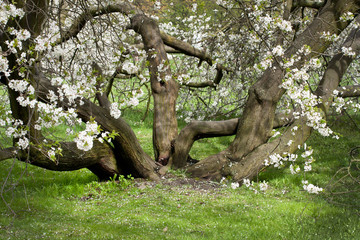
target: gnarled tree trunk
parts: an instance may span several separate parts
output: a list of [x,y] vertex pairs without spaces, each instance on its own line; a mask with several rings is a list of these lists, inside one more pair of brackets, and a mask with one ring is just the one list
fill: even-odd
[[131,18],[131,28],[133,29],[142,36],[144,47],[147,53],[149,64],[150,78],[153,98],[154,100],[154,111],[153,134],[153,142],[155,155],[155,159],[163,165],[168,163],[171,153],[171,144],[176,138],[178,134],[178,129],[175,106],[179,88],[177,83],[173,78],[171,72],[170,65],[165,48],[157,23],[153,20],[143,14],[138,14]]

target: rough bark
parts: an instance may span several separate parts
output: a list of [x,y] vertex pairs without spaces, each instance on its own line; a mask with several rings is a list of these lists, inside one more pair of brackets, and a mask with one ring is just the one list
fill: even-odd
[[113,79],[110,79],[110,87],[104,91],[100,87],[102,83],[103,83],[105,78],[103,75],[102,70],[98,64],[94,62],[93,63],[92,65],[93,69],[93,74],[97,77],[96,86],[96,98],[98,101],[100,106],[108,110],[110,110],[111,104],[108,98],[108,96],[107,92],[111,92],[112,83]]
[[236,132],[236,128],[238,123],[238,119],[232,119],[224,121],[194,121],[181,130],[179,135],[174,144],[174,153],[171,158],[173,163],[172,165],[176,168],[181,168],[185,166],[188,155],[192,146],[195,141],[203,138],[207,138],[221,136],[225,136],[234,135]]
[[8,147],[10,148],[1,149],[0,152],[0,161],[6,160],[9,159],[16,157],[17,152],[17,148],[15,147]]
[[171,71],[169,66],[169,62],[157,23],[153,20],[141,14],[138,14],[131,18],[131,28],[141,35],[143,40],[144,46],[148,56],[150,76],[151,85],[154,102],[153,142],[155,154],[155,159],[163,165],[167,165],[171,152],[171,143],[177,136],[178,132],[178,128],[175,108],[179,87],[176,81],[172,77]]
[[323,7],[325,5],[326,1],[327,0],[293,0],[292,8],[300,7],[304,7],[317,8],[317,9]]
[[359,97],[360,95],[360,85],[351,85],[349,86],[345,86],[339,87],[338,86],[337,91],[339,91],[338,97],[339,96],[344,98],[351,97]]
[[[328,65],[327,69],[324,74],[315,93],[322,98],[323,104],[322,102],[323,108],[322,108],[326,113],[330,106],[333,99],[333,90],[340,90],[340,96],[345,97],[350,97],[351,95],[356,93],[356,86],[338,87],[340,83],[342,78],[349,66],[352,62],[354,58],[351,56],[347,56],[342,53],[339,53],[332,58]],[[360,29],[354,29],[349,35],[345,41],[344,44],[345,47],[351,47],[357,56],[360,52]],[[359,16],[354,20],[359,24],[360,22],[360,17]]]
[[[267,143],[272,129],[275,113],[276,105],[285,90],[279,87],[282,82],[283,73],[279,65],[275,70],[271,69],[266,70],[263,76],[250,89],[248,98],[243,115],[240,119],[235,139],[228,149],[216,155],[210,157],[190,167],[188,170],[193,176],[208,178],[219,178],[224,175],[232,175],[234,179],[239,180],[252,177],[263,165],[266,154],[270,154],[274,149],[275,143]],[[318,15],[305,31],[299,35],[290,48],[285,53],[285,57],[289,57],[306,44],[312,49],[313,53],[323,53],[330,44],[321,38],[321,33],[325,31],[337,34],[349,24],[339,22],[339,16],[348,11],[355,12],[359,9],[356,1],[327,1],[326,5],[322,8]],[[303,126],[305,137],[301,137],[301,142],[306,140],[310,130],[307,126]],[[283,149],[283,141],[276,149]],[[300,62],[293,67],[297,67],[302,63]]]
[[[142,177],[156,180],[160,179],[155,172],[157,167],[154,161],[144,152],[131,128],[122,118],[114,119],[110,114],[108,110],[93,103],[86,99],[82,99],[83,104],[77,104],[76,108],[79,117],[85,122],[89,121],[92,117],[99,124],[104,131],[110,132],[114,131],[118,134],[113,141],[114,149],[117,164],[121,170],[122,169],[125,174],[131,174],[136,177]],[[45,76],[40,73],[42,72],[37,72],[36,77],[39,82],[39,89],[41,93],[40,98],[46,101],[48,91],[51,90],[56,93],[56,87],[52,86]],[[65,108],[70,107],[66,100],[60,103]],[[102,167],[106,170],[106,165]]]
[[84,151],[80,150],[76,147],[76,143],[72,142],[61,142],[60,144],[62,149],[61,156],[57,154],[55,160],[50,159],[47,155],[47,148],[42,149],[34,147],[30,147],[30,150],[19,153],[20,159],[27,162],[37,166],[51,170],[58,171],[70,171],[90,167],[100,162],[108,162],[113,165],[113,171],[118,174],[121,170],[117,169],[115,156],[112,148],[108,144],[95,141],[93,148],[89,151]]

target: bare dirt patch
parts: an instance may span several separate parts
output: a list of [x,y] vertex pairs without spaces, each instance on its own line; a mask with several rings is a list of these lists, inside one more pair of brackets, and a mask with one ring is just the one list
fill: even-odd
[[224,188],[223,185],[217,182],[210,181],[204,180],[200,180],[182,176],[177,176],[173,174],[167,173],[167,174],[163,176],[159,182],[149,181],[142,179],[136,179],[135,182],[135,186],[141,189],[143,189],[147,187],[155,187],[156,185],[160,185],[165,187],[176,188],[185,188],[193,190],[204,191],[215,191]]

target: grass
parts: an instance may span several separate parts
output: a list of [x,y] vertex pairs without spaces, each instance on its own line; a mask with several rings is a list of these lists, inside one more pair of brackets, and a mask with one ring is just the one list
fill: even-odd
[[[205,189],[195,189],[187,185],[169,185],[122,179],[118,182],[99,183],[91,172],[84,170],[69,172],[53,172],[10,160],[1,162],[0,183],[2,195],[8,205],[4,201],[0,201],[0,239],[360,239],[359,203],[360,192],[332,196],[331,191],[357,188],[347,177],[342,182],[338,182],[332,188],[328,187],[326,193],[315,195],[306,194],[301,188],[301,176],[288,174],[288,169],[277,170],[269,169],[259,174],[259,181],[266,179],[271,187],[263,194],[257,194],[244,187],[233,190],[229,187]],[[308,144],[314,147],[314,171],[306,175],[306,179],[325,188],[337,170],[348,165],[350,160],[349,151],[358,145],[360,138],[359,131],[346,115],[339,120],[333,122],[335,129],[343,135],[340,141],[313,134]],[[225,148],[231,138],[205,139],[195,145],[191,157],[200,159],[209,154],[214,153]],[[132,124],[138,137],[148,153],[152,155],[151,138],[151,119],[141,124]],[[174,181],[186,177],[183,171],[171,171],[172,175],[176,175]],[[355,118],[355,122],[360,123],[360,118]]]

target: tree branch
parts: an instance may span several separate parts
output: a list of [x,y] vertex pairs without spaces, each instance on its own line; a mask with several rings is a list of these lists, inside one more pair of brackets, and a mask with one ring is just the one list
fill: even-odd
[[187,55],[196,57],[203,61],[207,62],[211,67],[213,65],[213,61],[210,55],[204,50],[200,50],[194,47],[190,44],[186,42],[180,40],[176,38],[169,35],[162,31],[160,31],[160,33],[161,37],[165,44]]
[[[319,86],[315,92],[318,96],[322,97],[323,102],[322,106],[324,111],[327,112],[328,109],[333,98],[333,91],[338,90],[343,97],[351,97],[351,95],[357,93],[355,92],[358,88],[358,85],[346,87],[338,87],[340,83],[343,76],[352,62],[354,58],[351,56],[347,56],[341,52],[334,56],[329,63],[321,81],[320,80]],[[360,29],[353,29],[349,34],[343,45],[345,47],[351,47],[357,56],[360,52]],[[360,15],[354,21],[360,22]]]
[[195,88],[202,88],[209,87],[216,88],[216,84],[212,81],[204,81],[206,82],[193,83],[195,82],[184,83],[180,85],[190,87]]
[[[282,149],[278,147],[276,141],[268,143],[269,136],[273,128],[273,121],[276,108],[276,104],[285,92],[285,90],[278,87],[282,84],[283,74],[281,69],[277,67],[276,70],[270,68],[264,72],[263,76],[249,89],[249,96],[237,128],[236,136],[229,148],[198,163],[191,166],[187,171],[197,177],[221,179],[222,176],[232,176],[237,182],[245,178],[251,178],[259,172],[264,164],[264,159],[268,157],[275,149],[279,149],[281,154],[285,150],[290,153],[296,150],[297,145],[301,145],[311,133],[311,128],[298,120],[294,123],[302,124],[302,131],[294,138],[289,130],[281,143]],[[327,0],[327,4],[323,7],[311,24],[298,36],[290,47],[285,52],[284,57],[289,58],[306,44],[309,45],[313,52],[306,57],[311,58],[325,51],[331,43],[322,38],[322,32],[327,30],[331,34],[335,33],[339,34],[350,22],[342,23],[339,20],[339,16],[349,11],[355,13],[359,10],[359,1],[351,0],[335,1]],[[294,146],[287,146],[287,140],[293,140],[298,144]],[[230,163],[234,163],[238,166],[229,167]],[[300,60],[294,67],[303,63]]]
[[[119,3],[100,7],[91,7],[85,11],[74,21],[72,25],[68,30],[63,33],[62,37],[55,42],[55,44],[59,44],[68,40],[76,36],[90,19],[105,14],[117,12],[122,13],[126,15],[135,14],[143,14],[143,12],[131,4],[129,3]],[[211,67],[213,64],[213,60],[209,54],[206,51],[195,48],[190,44],[180,40],[167,34],[160,30],[160,35],[165,45],[171,47],[164,50],[167,52],[174,53],[178,53],[180,52],[190,56],[196,57],[200,59],[200,63],[205,60]],[[218,64],[216,66],[217,74],[215,80],[214,79],[215,84],[219,84],[221,80],[223,75],[223,71],[231,72],[231,70],[222,65]],[[130,25],[128,28],[132,28]]]
[[[207,138],[235,135],[239,121],[240,120],[237,118],[221,121],[193,121],[188,125],[182,129],[179,135],[174,144],[174,153],[171,160],[174,167],[176,168],[180,168],[185,166],[188,155],[192,146],[194,142],[200,139]],[[273,127],[278,128],[293,123],[294,119],[293,120],[292,114],[277,114],[275,117]]]
[[360,95],[360,85],[353,85],[351,86],[342,86],[337,88],[337,89],[339,92],[338,96],[345,98],[350,97],[359,97]]
[[224,121],[194,121],[182,129],[174,145],[174,153],[171,160],[174,167],[177,168],[185,167],[188,155],[192,146],[195,141],[204,138],[235,135],[238,122],[238,118]]
[[114,13],[116,12],[121,13],[126,15],[135,14],[139,14],[143,12],[137,8],[133,5],[129,3],[125,2],[121,2],[121,3],[114,4],[110,4],[106,6],[100,6],[102,7],[97,6],[91,7],[89,8],[77,17],[71,26],[68,30],[64,32],[60,39],[58,39],[55,43],[55,44],[59,44],[68,40],[71,38],[76,37],[77,35],[83,28],[89,20],[97,16],[100,16],[104,14]]
[[8,147],[10,148],[1,149],[0,152],[0,161],[1,161],[5,160],[10,159],[16,156],[17,152],[17,148],[15,147]]
[[[120,169],[128,170],[133,176],[143,177],[158,181],[159,178],[155,172],[156,166],[155,162],[147,155],[141,147],[134,133],[131,128],[122,118],[117,119],[111,118],[109,111],[93,103],[86,98],[81,99],[82,103],[76,105],[78,116],[85,122],[89,121],[94,118],[104,131],[112,132],[114,131],[118,134],[113,141],[114,147],[114,152],[116,156],[116,162]],[[50,89],[55,93],[57,93],[57,87],[53,86],[43,73],[39,69],[35,67],[34,77],[39,83],[39,100],[48,101],[48,95]],[[65,108],[73,107],[65,100],[58,103],[60,105]]]
[[[189,56],[192,56],[197,58],[200,59],[200,63],[203,61],[207,62],[210,66],[212,66],[214,62],[214,61],[210,55],[205,51],[207,50],[200,50],[194,47],[190,44],[186,42],[180,40],[176,38],[169,35],[162,31],[160,31],[161,37],[165,44],[171,47],[176,50],[181,52]],[[233,71],[228,68],[220,64],[216,64],[217,75],[214,81],[215,84],[219,84],[221,80],[223,75],[223,71],[229,72]]]
[[[165,50],[166,52],[171,54],[174,53],[172,54],[178,53],[182,53],[182,52],[173,48],[169,46],[165,46]],[[140,43],[141,44],[136,44],[135,47],[142,50],[144,49],[144,44]]]
[[[110,109],[111,104],[106,93],[107,89],[106,89],[104,93],[101,88],[101,84],[103,83],[104,77],[102,73],[102,70],[99,65],[95,62],[93,62],[92,65],[93,70],[93,74],[97,77],[96,82],[96,98],[98,101],[100,106],[108,110]],[[112,86],[112,81],[111,84]],[[110,90],[111,92],[111,87]]]
[[314,8],[318,9],[324,6],[326,2],[326,0],[293,0],[292,10],[296,8],[297,7],[307,7]]

